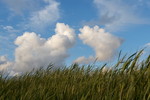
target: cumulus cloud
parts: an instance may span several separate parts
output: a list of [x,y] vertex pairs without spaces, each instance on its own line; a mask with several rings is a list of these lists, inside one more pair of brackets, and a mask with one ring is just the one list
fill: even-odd
[[85,64],[94,63],[95,60],[96,62],[96,58],[92,56],[90,56],[87,58],[83,56],[82,56],[78,58],[72,63]]
[[41,36],[33,32],[32,33],[28,32],[26,32],[21,36],[20,36],[16,39],[15,44],[18,46],[15,51],[15,63],[13,69],[16,72],[24,72],[32,70],[34,68],[36,69],[42,67],[46,67],[51,63],[59,67],[59,66],[63,66],[65,60],[69,55],[67,51],[70,48],[74,45],[75,41],[75,35],[74,30],[67,25],[66,25],[62,23],[57,23],[55,31],[57,33],[51,37],[47,39],[43,38],[39,37]]
[[81,63],[87,63],[91,61],[97,60],[98,61],[104,61],[109,60],[112,56],[113,58],[113,56],[117,49],[121,45],[123,41],[122,39],[115,36],[107,32],[106,33],[104,29],[97,27],[99,26],[93,26],[95,27],[91,28],[89,26],[85,26],[79,31],[82,32],[78,35],[79,37],[83,42],[85,44],[89,46],[94,49],[95,53],[95,57],[92,57],[92,56],[88,58],[82,57],[80,57],[76,60],[74,61]]
[[56,21],[60,18],[59,3],[54,0],[43,0],[47,3],[49,4],[44,8],[38,11],[33,12],[30,17],[29,20],[29,24],[28,22],[27,26],[32,28],[39,29],[39,28],[42,29],[48,26],[49,25],[50,25]]
[[15,41],[15,45],[17,45],[17,47],[15,50],[15,61],[11,62],[7,60],[5,56],[0,57],[0,71],[5,70],[5,72],[10,73],[11,76],[17,75],[23,72],[31,71],[33,69],[37,69],[41,67],[45,68],[48,67],[49,64],[54,64],[56,68],[64,65],[65,61],[65,59],[69,56],[68,51],[68,49],[72,47],[75,43],[76,38],[75,34],[74,29],[71,28],[63,23],[57,23],[56,26],[55,30],[55,34],[47,39],[43,38],[39,35],[33,32],[25,32],[22,36],[18,36]]
[[[95,21],[91,21],[86,24],[90,25],[93,24],[93,25],[97,24],[98,25],[104,25],[106,30],[109,31],[117,31],[121,29],[123,25],[124,26],[125,26],[129,24],[139,24],[148,23],[141,18],[137,17],[138,16],[134,10],[134,9],[133,5],[126,4],[126,2],[122,0],[94,0],[94,4],[95,4],[98,10],[99,19]],[[134,3],[135,5],[135,2]]]
[[9,75],[7,76],[16,76],[21,75],[22,72],[16,72],[12,70],[13,66],[14,66],[14,62],[9,61],[7,58],[7,56],[0,56],[0,73],[2,73],[4,78],[5,76]]
[[14,63],[8,61],[8,60],[6,56],[0,56],[0,71],[8,71],[11,66],[12,68],[12,64]]

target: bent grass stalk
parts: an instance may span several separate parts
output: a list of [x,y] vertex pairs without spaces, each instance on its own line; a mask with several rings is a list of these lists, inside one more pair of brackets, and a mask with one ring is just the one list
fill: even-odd
[[4,74],[0,74],[0,100],[150,100],[150,56],[149,56],[144,60],[140,63],[138,61],[142,53],[142,51],[141,51],[132,55],[126,59],[126,56],[119,60],[117,64],[110,70],[103,71],[106,65],[106,64],[103,65],[96,69],[91,69],[95,66],[92,65],[87,67],[85,66],[81,66],[77,64],[75,64],[69,67],[53,70],[52,69],[52,65],[49,66],[46,70],[42,69],[36,70],[38,71],[33,71],[20,76],[9,78],[5,77],[7,78],[2,77],[3,75]]

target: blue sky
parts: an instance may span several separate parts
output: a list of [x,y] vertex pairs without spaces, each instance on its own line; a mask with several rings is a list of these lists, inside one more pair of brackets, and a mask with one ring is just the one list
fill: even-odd
[[[54,63],[59,63],[58,66],[64,64],[71,64],[72,62],[85,63],[85,64],[93,62],[97,57],[99,62],[105,62],[109,61],[116,56],[118,51],[121,50],[125,53],[132,53],[146,46],[147,46],[146,54],[149,54],[150,42],[150,0],[1,0],[0,3],[0,66],[0,70],[4,70],[16,72],[22,72],[25,68],[27,71],[35,67],[26,67],[34,64],[38,68],[39,66],[33,63],[39,62],[40,67],[47,66],[42,64],[51,62],[49,61],[54,61]],[[59,45],[60,47],[53,47],[54,44]],[[57,51],[56,55],[50,53]],[[49,48],[45,47],[47,44]],[[18,66],[23,66],[21,68]],[[40,60],[43,59],[43,61]]]

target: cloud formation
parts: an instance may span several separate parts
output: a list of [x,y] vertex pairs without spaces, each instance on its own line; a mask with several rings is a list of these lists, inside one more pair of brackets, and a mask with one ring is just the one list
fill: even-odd
[[150,47],[150,43],[147,43],[146,46]]
[[[59,7],[60,3],[55,0],[2,0],[8,7],[9,10],[13,12],[13,14],[12,12],[9,16],[9,18],[12,20],[11,18],[15,18],[13,17],[17,15],[22,15],[20,16],[19,17],[19,22],[21,19],[21,23],[18,23],[18,27],[20,27],[22,28],[21,29],[25,30],[29,29],[33,31],[33,30],[36,31],[34,30],[42,31],[49,26],[53,24],[60,18],[60,11]],[[23,27],[20,26],[25,26]]]
[[13,26],[1,26],[4,28],[2,29],[9,33],[17,33],[19,30],[14,29]]
[[67,52],[69,48],[70,48],[74,45],[75,41],[75,35],[74,30],[67,25],[66,25],[62,23],[57,23],[55,31],[56,32],[55,35],[54,35],[46,40],[46,39],[40,37],[40,36],[33,32],[32,33],[26,32],[21,36],[20,36],[16,39],[15,44],[18,46],[15,51],[15,61],[14,70],[17,71],[28,71],[34,68],[45,67],[46,67],[51,63],[55,64],[55,66],[59,66],[64,64],[65,59],[69,56],[68,52]]
[[88,22],[88,26],[89,24],[98,25],[104,25],[106,30],[109,31],[117,31],[121,29],[123,27],[121,26],[125,26],[131,24],[140,24],[147,23],[147,22],[143,20],[144,19],[138,17],[136,11],[135,13],[133,5],[126,4],[126,2],[122,0],[94,0],[94,4],[95,4],[98,10],[98,13],[99,19],[95,21],[92,21]]
[[91,56],[90,56],[87,58],[83,56],[82,56],[78,58],[74,61],[73,62],[73,63],[84,64],[94,63],[97,59],[95,57]]
[[42,9],[38,11],[33,12],[30,17],[29,20],[29,24],[28,22],[27,27],[29,27],[37,29],[41,28],[39,29],[44,29],[46,27],[50,25],[56,21],[60,18],[59,3],[54,0],[44,0],[46,4],[47,3],[49,4]]
[[37,0],[32,1],[34,0],[2,0],[6,5],[7,3],[7,5],[11,11],[15,12],[17,14],[22,15],[23,13],[23,11],[28,10],[33,10],[34,9],[36,5],[35,5],[37,1]]
[[[15,61],[11,63],[13,63],[13,67],[9,68],[13,73],[24,72],[30,71],[34,68],[35,69],[37,69],[41,67],[46,67],[51,63],[58,67],[61,66],[65,65],[64,64],[65,59],[69,56],[68,51],[68,49],[72,47],[74,45],[75,41],[75,33],[73,29],[63,23],[57,23],[55,31],[55,34],[51,37],[47,38],[49,39],[41,38],[40,36],[33,32],[26,32],[21,36],[17,37],[15,43],[17,46],[17,48],[15,50]],[[5,69],[5,71],[8,67],[6,66],[7,64],[7,60],[3,57],[1,61],[1,69]],[[4,65],[5,64],[5,67]]]
[[0,71],[8,71],[8,69],[12,66],[12,62],[9,62],[6,56],[0,56]]
[[144,48],[144,54],[146,55],[150,55],[150,43],[148,43],[144,45],[145,50]]
[[107,32],[106,33],[104,29],[97,27],[99,26],[93,26],[95,27],[91,28],[89,26],[85,26],[79,31],[82,32],[78,35],[79,37],[83,42],[85,44],[89,46],[94,49],[95,53],[95,56],[91,56],[88,58],[83,57],[79,57],[75,62],[80,63],[87,63],[95,60],[100,61],[104,61],[108,60],[113,57],[113,56],[115,53],[117,49],[118,48],[119,48],[123,41],[122,39],[115,36]]

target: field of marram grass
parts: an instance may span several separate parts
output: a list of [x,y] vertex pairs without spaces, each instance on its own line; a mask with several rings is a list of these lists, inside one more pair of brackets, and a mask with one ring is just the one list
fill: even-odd
[[101,65],[99,69],[94,69],[93,66],[80,66],[77,64],[75,64],[70,67],[53,70],[49,66],[45,71],[44,69],[40,69],[37,71],[33,71],[27,74],[25,74],[21,76],[10,78],[4,78],[1,74],[0,81],[0,100],[150,100],[150,57],[149,55],[146,59],[139,63],[139,59],[142,51],[139,52],[134,54],[127,58],[125,56],[121,59],[118,62],[111,70],[107,70],[103,71],[106,65],[102,66]]

